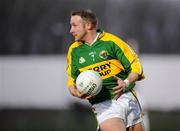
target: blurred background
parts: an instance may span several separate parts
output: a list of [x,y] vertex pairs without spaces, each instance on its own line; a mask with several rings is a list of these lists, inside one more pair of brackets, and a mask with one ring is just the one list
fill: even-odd
[[22,0],[0,0],[0,130],[4,131],[9,130],[27,131],[30,130],[36,131],[40,130],[61,131],[96,131],[96,122],[89,105],[87,101],[82,101],[71,96],[68,91],[66,84],[67,78],[66,71],[66,55],[68,48],[73,41],[72,37],[69,33],[70,26],[69,22],[70,18],[70,13],[72,10],[88,8],[95,12],[99,20],[99,28],[112,33],[118,36],[128,43],[139,55],[143,65],[146,78],[144,81],[138,82],[136,87],[137,93],[145,113],[145,125],[146,131],[180,131],[180,37],[180,0],[97,0],[40,0],[32,0],[28,1]]

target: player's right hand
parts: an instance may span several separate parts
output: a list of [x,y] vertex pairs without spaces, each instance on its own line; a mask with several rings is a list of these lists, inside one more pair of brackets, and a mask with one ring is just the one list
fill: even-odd
[[71,86],[69,88],[70,93],[74,96],[79,98],[88,100],[93,98],[93,96],[88,96],[85,94],[80,93],[78,89],[77,89],[75,85]]
[[69,87],[69,90],[72,95],[76,97],[81,98],[83,94],[81,94],[78,90],[75,85],[73,85]]

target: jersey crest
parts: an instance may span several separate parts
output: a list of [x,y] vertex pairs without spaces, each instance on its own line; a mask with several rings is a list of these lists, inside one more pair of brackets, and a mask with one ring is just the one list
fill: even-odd
[[102,50],[99,54],[99,57],[103,59],[107,59],[109,54],[108,53],[106,50]]

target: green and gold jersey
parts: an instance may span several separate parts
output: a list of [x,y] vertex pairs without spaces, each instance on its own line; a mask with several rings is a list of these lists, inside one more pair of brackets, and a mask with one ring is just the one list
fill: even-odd
[[[75,81],[80,72],[87,70],[94,70],[98,72],[102,76],[103,82],[103,87],[101,91],[96,97],[91,100],[90,99],[90,103],[95,103],[100,102],[107,99],[112,99],[114,96],[112,88],[113,89],[116,85],[117,87],[117,82],[113,76],[115,75],[119,77],[124,80],[131,72],[135,72],[139,74],[141,76],[140,80],[144,78],[142,67],[140,62],[139,61],[138,57],[127,44],[117,37],[116,36],[106,32],[99,31],[99,35],[96,41],[91,45],[89,45],[85,43],[76,41],[70,46],[67,57],[67,61],[68,65],[67,69],[68,77],[68,87],[75,85]],[[130,86],[125,90],[127,91],[132,88],[133,88],[135,84],[130,84]]]

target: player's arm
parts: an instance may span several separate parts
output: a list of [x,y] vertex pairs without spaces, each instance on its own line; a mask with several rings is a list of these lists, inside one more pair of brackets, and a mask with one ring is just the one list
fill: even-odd
[[[75,77],[74,77],[72,72],[71,69],[73,67],[68,67],[70,66],[69,64],[67,68],[68,78],[68,89],[71,94],[72,95],[79,98],[84,99],[90,99],[91,97],[90,96],[86,96],[85,94],[80,93],[76,86],[75,81]],[[76,68],[73,69],[74,72],[78,72]]]
[[140,74],[136,73],[137,72],[134,72],[130,73],[126,79],[124,81],[126,85],[126,87],[128,87],[130,83],[134,83],[140,79],[141,78]]
[[127,78],[124,80],[120,79],[119,77],[115,76],[116,81],[117,79],[118,87],[117,85],[114,89],[114,93],[118,95],[115,96],[115,99],[119,97],[122,93],[129,90],[130,89],[134,87],[135,86],[131,86],[138,80],[140,80],[144,78],[142,67],[141,63],[140,62],[137,55],[127,44],[122,41],[117,41],[117,42],[115,50],[117,58],[120,60],[125,70],[128,74]]
[[75,81],[78,71],[78,70],[74,62],[73,61],[73,57],[72,53],[73,55],[73,50],[76,46],[76,44],[72,44],[69,48],[67,55],[67,66],[66,71],[68,75],[68,79],[67,83],[68,89],[71,94],[76,97],[80,97],[80,93],[77,89],[75,85]]
[[78,45],[74,44],[69,48],[67,56],[67,65],[68,65],[66,70],[68,75],[68,82],[67,80],[68,89],[71,94],[72,95],[79,98],[83,99],[87,99],[91,98],[89,96],[85,96],[85,95],[80,93],[76,87],[75,80],[79,73],[80,73],[76,66],[76,65],[73,60],[73,57],[76,57],[74,56],[72,56],[72,52],[73,48],[77,46]]
[[123,80],[120,78],[116,76],[113,77],[117,80],[118,85],[114,88],[114,93],[117,94],[121,92],[123,93],[126,89],[126,87],[127,89],[129,85],[135,83],[138,79],[139,81],[140,75],[137,73],[131,72],[133,73],[130,73],[128,77],[124,80]]
[[113,87],[114,93],[115,94],[116,94],[115,98],[113,99],[118,99],[123,93],[130,84],[135,83],[138,79],[139,81],[140,75],[137,73],[131,72],[133,73],[130,73],[128,77],[124,80],[123,80],[120,78],[116,76],[113,77],[117,80],[118,85],[114,88]]
[[69,48],[67,55],[67,65],[68,65],[66,70],[68,75],[68,79],[67,83],[69,92],[74,96],[82,99],[89,99],[93,98],[92,96],[88,96],[85,94],[80,93],[76,86],[76,85],[75,81],[77,77],[80,73],[80,72],[77,67],[75,62],[76,56],[73,51],[73,49],[79,46],[81,44],[77,42],[76,42],[72,44]]

